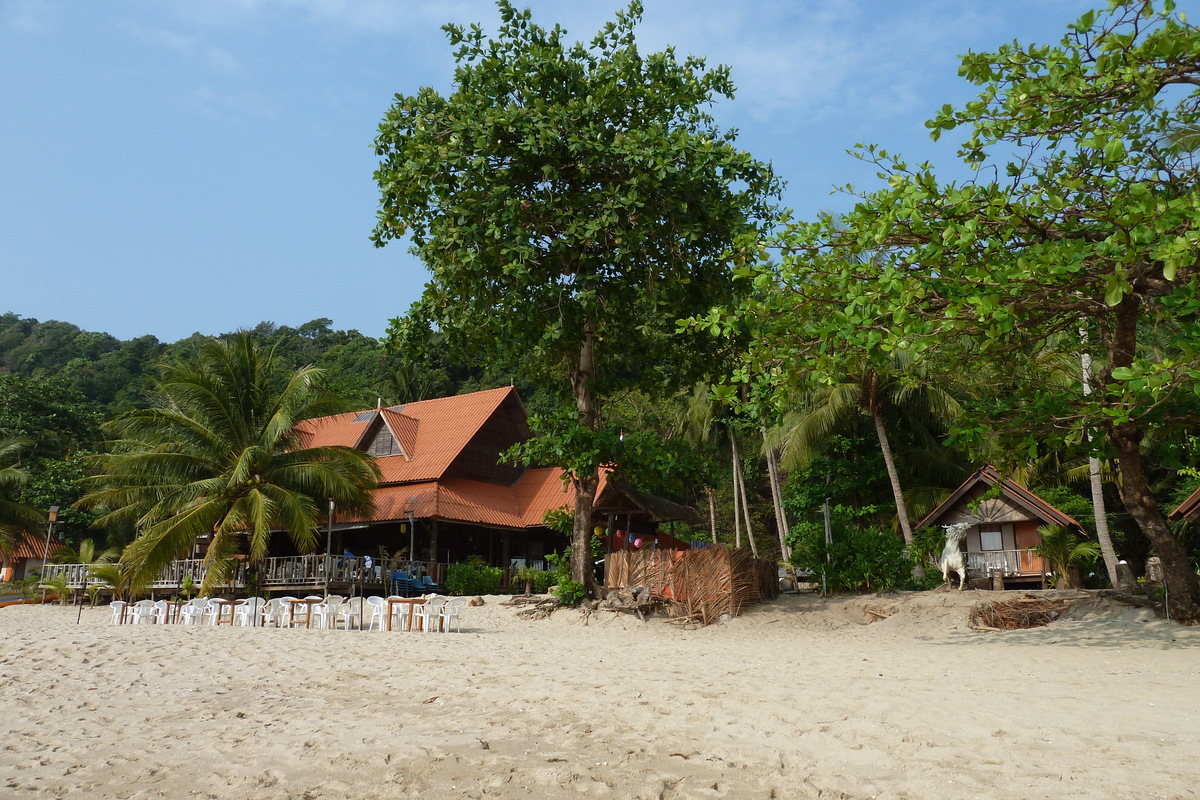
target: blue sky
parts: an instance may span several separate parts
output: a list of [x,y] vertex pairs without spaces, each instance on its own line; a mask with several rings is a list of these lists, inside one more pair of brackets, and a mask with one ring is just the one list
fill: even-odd
[[[267,321],[294,326],[321,316],[376,337],[420,295],[427,272],[399,243],[377,250],[369,241],[377,204],[372,143],[377,125],[397,92],[411,94],[424,85],[449,90],[453,63],[440,26],[446,22],[496,24],[495,4],[481,0],[0,0],[0,310],[45,320],[59,319],[125,339],[149,333],[170,342],[197,331],[211,335]],[[1102,0],[647,0],[638,42],[645,53],[668,45],[731,66],[739,95],[714,109],[721,124],[741,130],[740,144],[788,180],[784,203],[802,217],[848,207],[850,199],[829,193],[836,183],[872,187],[872,172],[844,152],[858,142],[875,142],[914,161],[933,159],[947,176],[955,173],[955,135],[934,146],[922,124],[942,103],[964,103],[974,92],[956,73],[959,54],[1013,40],[1055,42],[1072,20]],[[625,1],[531,0],[537,22],[563,24],[575,39],[588,39]]]

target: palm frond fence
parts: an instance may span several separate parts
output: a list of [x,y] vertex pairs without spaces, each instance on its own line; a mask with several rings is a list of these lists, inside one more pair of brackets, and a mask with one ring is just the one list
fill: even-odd
[[685,614],[707,625],[720,619],[723,615],[738,616],[750,605],[778,597],[778,569],[774,561],[753,557],[747,550],[711,546],[692,550],[618,551],[607,555],[604,584],[610,589],[642,588],[679,606]]

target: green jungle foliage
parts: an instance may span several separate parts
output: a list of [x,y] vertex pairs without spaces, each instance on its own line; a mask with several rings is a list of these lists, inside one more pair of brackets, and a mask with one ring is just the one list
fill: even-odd
[[812,582],[821,583],[823,579],[830,592],[879,591],[906,587],[911,579],[912,564],[906,553],[903,540],[893,532],[876,527],[857,527],[837,518],[832,527],[832,544],[826,545],[823,524],[804,522],[793,527],[791,532],[792,560],[799,572],[808,574]]
[[499,567],[493,567],[482,564],[463,564],[451,565],[448,569],[445,587],[448,594],[456,596],[495,594],[499,592],[504,575],[504,570]]

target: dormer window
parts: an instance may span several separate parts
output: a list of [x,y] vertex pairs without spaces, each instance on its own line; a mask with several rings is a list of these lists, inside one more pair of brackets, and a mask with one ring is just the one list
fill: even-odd
[[382,425],[367,450],[369,454],[375,457],[383,457],[402,454],[402,449],[400,448],[391,432],[386,425]]

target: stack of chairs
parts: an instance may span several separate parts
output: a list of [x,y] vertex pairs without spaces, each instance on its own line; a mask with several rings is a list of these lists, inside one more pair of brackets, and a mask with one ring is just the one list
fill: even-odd
[[392,572],[390,584],[390,594],[405,597],[412,597],[422,593],[422,587],[418,586],[407,572],[400,570]]

